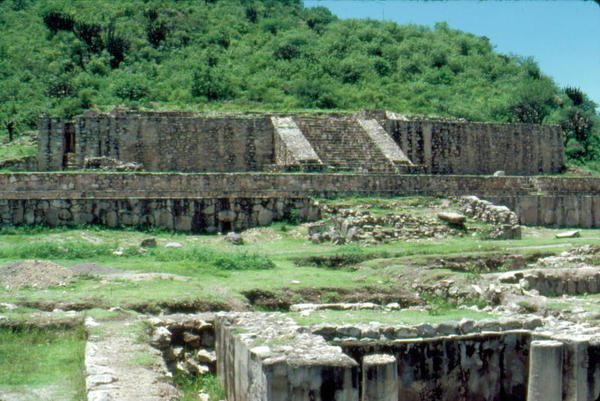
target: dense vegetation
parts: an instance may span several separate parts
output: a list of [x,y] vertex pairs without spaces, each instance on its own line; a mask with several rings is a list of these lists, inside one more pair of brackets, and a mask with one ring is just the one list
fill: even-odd
[[478,121],[558,123],[564,126],[569,156],[575,159],[593,159],[600,146],[600,122],[593,103],[577,88],[562,89],[540,71],[533,59],[497,54],[488,39],[450,29],[445,23],[433,28],[367,20],[339,20],[325,8],[304,8],[300,0],[0,0],[0,131],[10,139],[35,126],[38,114],[45,112],[68,117],[90,107],[106,109],[119,105],[128,107],[251,110],[388,108],[400,112],[460,117]]

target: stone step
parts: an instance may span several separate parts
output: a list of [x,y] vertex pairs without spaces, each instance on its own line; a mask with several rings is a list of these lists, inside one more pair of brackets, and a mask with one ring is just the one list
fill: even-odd
[[305,117],[295,119],[297,125],[310,143],[325,165],[332,169],[340,171],[380,172],[398,172],[398,168],[379,150],[355,118],[331,118],[326,121]]

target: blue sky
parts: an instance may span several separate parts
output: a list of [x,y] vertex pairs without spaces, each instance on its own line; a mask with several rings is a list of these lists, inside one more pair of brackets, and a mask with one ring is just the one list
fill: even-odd
[[592,1],[566,0],[562,1],[439,1],[377,0],[303,0],[306,7],[325,6],[341,18],[367,18],[391,20],[402,24],[411,23],[432,26],[437,22],[446,21],[451,27],[483,36],[487,36],[495,46],[496,51],[506,54],[517,54],[523,56],[532,56],[538,63],[544,73],[552,77],[559,86],[572,86],[581,88],[593,100],[600,105],[600,6]]

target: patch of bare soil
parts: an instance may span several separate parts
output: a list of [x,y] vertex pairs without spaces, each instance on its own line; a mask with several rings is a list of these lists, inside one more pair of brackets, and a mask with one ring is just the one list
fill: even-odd
[[79,275],[93,275],[97,276],[108,275],[123,273],[123,271],[107,266],[98,265],[93,263],[83,263],[74,265],[69,268],[74,274]]
[[242,237],[245,242],[250,244],[257,243],[264,243],[279,240],[283,237],[271,228],[259,227],[261,228],[254,228],[246,230],[242,233]]
[[66,268],[51,262],[38,260],[25,260],[23,261],[15,262],[6,266],[0,267],[0,285],[7,289],[18,289],[27,287],[36,288],[45,288],[65,285],[70,282],[74,274],[73,272]]
[[285,288],[275,291],[271,291],[259,289],[251,289],[242,293],[255,308],[270,310],[288,310],[292,304],[299,303],[316,303],[341,302],[346,303],[369,302],[380,304],[385,304],[393,302],[397,302],[402,307],[414,306],[423,304],[423,300],[419,298],[416,294],[399,287],[389,288],[367,286],[367,287],[350,289],[342,288],[301,288],[295,289]]

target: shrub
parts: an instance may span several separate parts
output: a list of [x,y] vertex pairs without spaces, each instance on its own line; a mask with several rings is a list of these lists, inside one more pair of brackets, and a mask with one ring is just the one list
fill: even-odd
[[158,47],[167,37],[169,30],[167,23],[161,19],[157,19],[149,22],[146,26],[146,30],[148,42],[154,47]]
[[206,67],[193,72],[191,92],[193,97],[206,97],[208,100],[213,101],[226,99],[231,97],[233,92],[232,91],[230,80],[224,71],[217,67]]
[[104,47],[104,41],[102,37],[103,29],[101,25],[92,23],[81,22],[77,22],[74,27],[74,32],[77,37],[86,44],[87,48],[92,52],[96,53],[101,52]]
[[61,30],[66,31],[72,31],[75,23],[73,16],[69,14],[59,10],[49,10],[43,13],[42,18],[45,25],[52,33],[56,33]]
[[322,32],[325,27],[332,22],[336,20],[336,17],[332,14],[330,10],[325,7],[316,7],[310,8],[304,10],[301,17],[305,20],[308,27],[317,32]]
[[135,101],[139,101],[147,97],[150,92],[149,85],[145,78],[138,75],[133,75],[131,76],[127,76],[122,80],[116,83],[114,87],[113,93],[120,98],[126,100]]
[[126,53],[129,47],[129,43],[125,37],[118,35],[115,31],[112,25],[107,29],[106,40],[106,49],[111,56],[110,62],[111,68],[118,68],[120,64],[124,61]]

